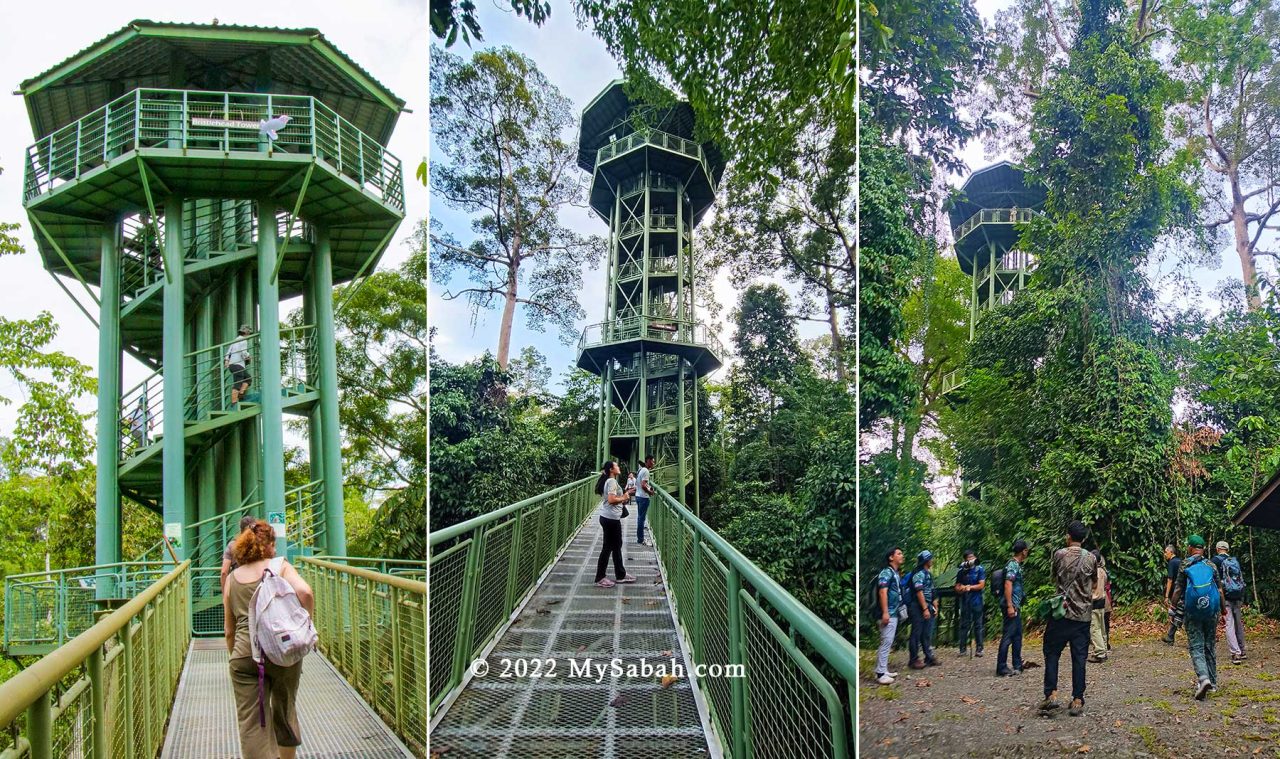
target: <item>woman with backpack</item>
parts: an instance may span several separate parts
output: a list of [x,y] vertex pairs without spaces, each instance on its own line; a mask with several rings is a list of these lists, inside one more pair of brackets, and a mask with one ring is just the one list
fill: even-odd
[[314,594],[293,566],[283,559],[275,560],[275,536],[273,528],[265,521],[257,520],[234,540],[230,551],[237,567],[228,574],[223,588],[224,624],[232,685],[236,703],[241,751],[244,759],[293,759],[301,742],[300,728],[296,712],[296,699],[302,668],[300,660],[290,666],[280,666],[258,651],[252,640],[250,617],[256,601],[255,593],[269,575],[275,575],[287,583],[308,615],[314,614]]
[[623,490],[617,480],[620,470],[618,464],[609,460],[603,466],[595,487],[595,493],[601,497],[598,516],[603,532],[603,544],[598,558],[595,584],[602,588],[612,588],[616,583],[606,577],[609,559],[612,555],[617,583],[634,583],[636,578],[626,573],[622,553],[622,528],[621,521],[628,513],[625,506],[634,494],[634,489]]

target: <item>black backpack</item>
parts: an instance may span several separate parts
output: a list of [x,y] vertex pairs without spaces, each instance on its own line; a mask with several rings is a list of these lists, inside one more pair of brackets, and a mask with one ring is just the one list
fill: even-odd
[[1004,600],[1005,568],[1000,568],[992,572],[988,581],[988,585],[991,590],[993,596],[998,604],[1002,605]]

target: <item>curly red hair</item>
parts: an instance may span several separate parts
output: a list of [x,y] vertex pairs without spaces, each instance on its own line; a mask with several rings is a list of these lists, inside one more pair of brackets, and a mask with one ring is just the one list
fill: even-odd
[[259,519],[243,531],[234,540],[231,547],[232,556],[237,565],[242,566],[260,560],[273,558],[275,554],[275,536],[273,528],[265,521]]

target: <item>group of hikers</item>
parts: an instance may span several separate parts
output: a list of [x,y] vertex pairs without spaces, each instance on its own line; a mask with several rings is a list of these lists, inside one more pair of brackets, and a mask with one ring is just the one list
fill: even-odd
[[223,590],[224,628],[232,687],[235,698],[241,753],[245,759],[294,759],[302,737],[297,715],[297,697],[302,671],[302,658],[316,646],[316,634],[311,618],[314,612],[314,594],[309,585],[285,558],[276,556],[276,534],[268,522],[247,515],[239,521],[240,532],[227,545],[223,556],[220,582]]
[[[651,478],[651,470],[655,464],[655,457],[648,454],[638,472],[631,472],[625,486],[619,482],[621,471],[619,464],[611,460],[604,463],[595,486],[595,493],[601,498],[597,514],[603,533],[603,543],[597,562],[595,585],[602,588],[612,588],[618,583],[633,583],[637,579],[626,571],[622,552],[623,536],[621,520],[629,516],[628,504],[635,502],[637,513],[636,545],[646,545],[646,519],[651,499],[655,491]],[[610,556],[613,561],[616,581],[606,577]]]
[[[1090,532],[1084,524],[1075,520],[1066,527],[1065,544],[1051,556],[1050,573],[1055,594],[1039,603],[1039,615],[1047,621],[1043,639],[1044,667],[1044,697],[1038,712],[1049,717],[1062,706],[1057,700],[1059,664],[1064,649],[1070,649],[1073,694],[1067,711],[1074,717],[1083,713],[1087,662],[1105,662],[1110,650],[1111,581],[1102,554],[1081,547]],[[1166,572],[1164,601],[1169,617],[1169,629],[1162,641],[1172,646],[1177,629],[1184,628],[1196,678],[1196,700],[1217,689],[1216,634],[1220,618],[1224,618],[1232,664],[1241,664],[1246,657],[1241,609],[1245,586],[1241,565],[1226,541],[1218,541],[1214,557],[1208,558],[1203,537],[1193,534],[1186,539],[1187,557],[1179,559],[1172,544],[1165,547]],[[904,553],[896,546],[885,555],[885,565],[874,581],[872,608],[881,638],[873,677],[882,685],[893,684],[898,674],[889,669],[889,659],[901,622],[910,624],[908,668],[917,669],[941,665],[933,646],[939,607],[933,572],[934,556],[928,549],[918,554],[912,571],[903,572]],[[989,592],[1004,622],[995,670],[997,676],[1017,676],[1023,672],[1022,648],[1024,607],[1026,600],[1024,565],[1031,549],[1022,538],[1012,543],[1010,559],[989,576],[973,550],[965,550],[954,581],[958,612],[960,656],[968,656],[968,641],[972,634],[975,658],[983,656],[985,594]]]

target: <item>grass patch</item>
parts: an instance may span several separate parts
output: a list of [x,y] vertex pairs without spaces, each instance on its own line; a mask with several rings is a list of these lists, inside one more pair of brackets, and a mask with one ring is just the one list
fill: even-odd
[[1267,682],[1280,680],[1280,675],[1279,675],[1264,671],[1260,671],[1256,673],[1257,679]]
[[1138,705],[1152,702],[1150,698],[1144,697],[1134,697],[1126,699],[1123,703],[1126,705]]
[[885,685],[878,685],[874,687],[859,688],[860,701],[875,699],[886,701],[893,701],[901,698],[901,692],[897,689],[891,686]]
[[1263,713],[1263,721],[1268,724],[1280,724],[1280,716],[1278,716],[1275,708],[1264,708]]
[[1161,746],[1157,738],[1154,728],[1147,726],[1138,726],[1131,729],[1141,740],[1148,751],[1154,754],[1162,754]]
[[959,714],[948,712],[940,712],[935,714],[935,720],[937,721],[956,722],[961,721],[965,718]]
[[1156,708],[1167,713],[1172,713],[1173,710],[1170,702],[1164,700],[1152,702],[1152,705]]

